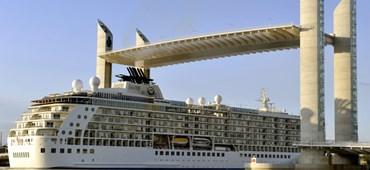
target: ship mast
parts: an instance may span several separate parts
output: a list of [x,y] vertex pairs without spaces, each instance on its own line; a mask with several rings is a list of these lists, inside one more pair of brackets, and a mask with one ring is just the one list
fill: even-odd
[[266,88],[265,90],[264,87],[261,91],[261,96],[259,100],[261,103],[261,105],[259,109],[261,111],[271,111],[271,107],[269,107],[273,104],[269,102],[271,101],[270,100],[267,94]]

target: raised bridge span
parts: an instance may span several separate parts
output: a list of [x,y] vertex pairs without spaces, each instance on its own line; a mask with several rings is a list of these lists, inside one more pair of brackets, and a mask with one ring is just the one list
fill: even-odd
[[[140,45],[135,47],[111,51],[99,55],[99,56],[111,63],[120,64],[144,68],[149,68],[165,66],[203,60],[213,59],[221,57],[227,57],[255,53],[282,50],[295,48],[299,48],[300,40],[300,27],[295,25],[284,25],[282,26],[269,27],[263,28],[249,29],[237,31],[198,36],[155,43],[149,43]],[[332,44],[333,40],[333,36],[326,34],[326,44]],[[144,35],[142,33],[138,32],[139,37]]]

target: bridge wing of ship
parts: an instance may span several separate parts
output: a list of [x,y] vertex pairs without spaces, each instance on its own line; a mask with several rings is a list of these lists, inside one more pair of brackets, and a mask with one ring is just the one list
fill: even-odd
[[120,64],[145,68],[150,68],[197,61],[238,55],[272,51],[296,48],[299,48],[300,32],[300,27],[293,25],[281,26],[246,30],[207,35],[161,42],[158,43],[148,44],[136,47],[107,52],[100,55],[99,56],[112,63]]

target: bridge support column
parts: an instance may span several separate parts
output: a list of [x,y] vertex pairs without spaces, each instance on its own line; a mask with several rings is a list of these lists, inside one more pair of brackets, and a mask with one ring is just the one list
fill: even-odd
[[313,169],[322,170],[329,170],[330,168],[330,162],[329,157],[326,156],[324,150],[321,150],[309,148],[301,148],[301,155],[298,161],[298,164],[295,165],[295,170],[309,170]]
[[112,63],[110,63],[104,59],[100,58],[99,54],[107,52],[112,50],[113,42],[113,36],[111,32],[108,28],[103,22],[99,21],[98,20],[97,29],[97,56],[96,69],[96,73],[97,77],[99,77],[101,82],[99,86],[99,88],[111,88],[112,76]]
[[356,59],[356,13],[355,0],[341,0],[334,12],[334,32],[335,36],[334,45],[334,87],[335,109],[335,140],[338,142],[357,142],[358,138],[357,131],[357,90]]
[[[301,24],[300,41],[300,100],[301,122],[301,142],[305,143],[318,142],[325,142],[325,126],[324,103],[324,53],[323,12],[323,0],[300,0],[300,20]],[[326,167],[329,161],[322,150],[313,150],[304,148],[306,149],[302,149],[301,156],[297,165],[300,169],[315,168],[318,166],[322,166]]]

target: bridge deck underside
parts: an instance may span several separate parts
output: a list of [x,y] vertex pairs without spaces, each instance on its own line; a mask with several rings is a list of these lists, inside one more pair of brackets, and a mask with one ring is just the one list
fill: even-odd
[[282,26],[247,30],[202,36],[150,44],[138,47],[114,51],[102,54],[101,57],[112,63],[120,64],[139,67],[150,68],[203,60],[246,54],[295,48],[299,48],[299,36],[300,30],[299,26],[290,25],[286,26]]
[[337,153],[343,155],[353,155],[366,154],[370,154],[370,143],[360,144],[362,143],[355,143],[351,144],[301,144],[295,145],[301,148],[318,149],[322,150],[326,150],[333,153]]

